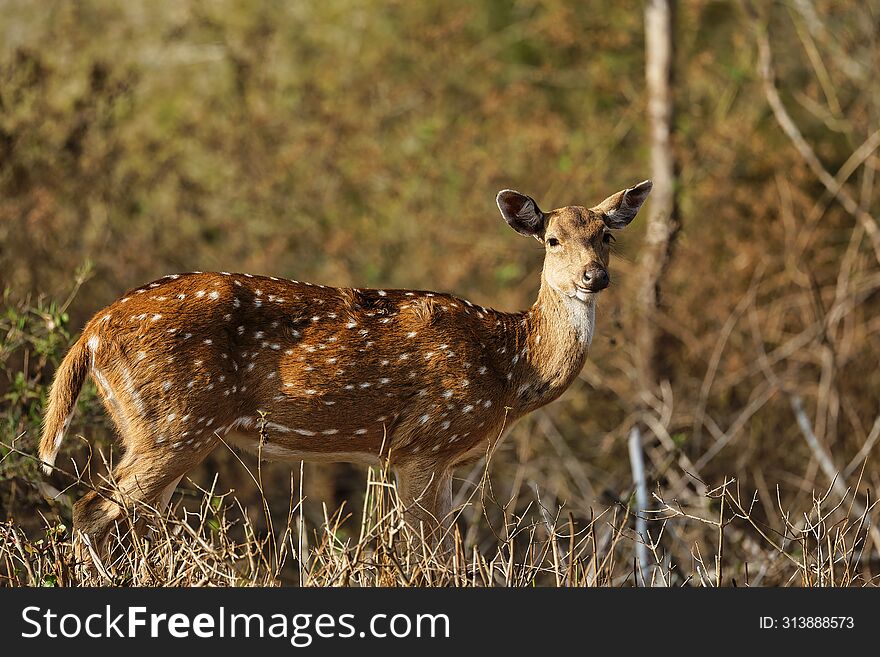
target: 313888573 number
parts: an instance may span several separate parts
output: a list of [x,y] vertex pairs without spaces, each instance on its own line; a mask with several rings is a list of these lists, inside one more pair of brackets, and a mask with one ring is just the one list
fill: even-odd
[[853,617],[843,616],[836,617],[832,616],[786,616],[781,618],[780,628],[785,629],[854,629],[854,621]]

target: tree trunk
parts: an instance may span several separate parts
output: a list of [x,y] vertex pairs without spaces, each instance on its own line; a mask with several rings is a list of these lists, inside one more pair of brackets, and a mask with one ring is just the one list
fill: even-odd
[[[672,34],[674,0],[647,0],[645,12],[647,105],[651,142],[651,162],[653,186],[649,208],[645,243],[641,256],[641,279],[637,302],[638,313],[636,331],[637,353],[641,397],[639,408],[642,413],[653,412],[647,408],[646,400],[655,395],[664,371],[659,359],[657,317],[661,301],[660,292],[663,279],[671,260],[674,241],[679,229],[675,198],[676,175],[672,143],[673,115],[672,76],[673,45]],[[641,429],[639,423],[631,429],[628,445],[636,495],[636,528],[635,561],[638,565],[637,586],[652,586],[652,581],[647,546],[648,539],[645,512],[649,506]]]
[[676,174],[672,143],[673,127],[672,63],[673,59],[673,0],[648,0],[645,11],[647,104],[651,143],[651,162],[653,187],[649,209],[645,242],[641,257],[642,278],[639,293],[638,349],[642,385],[646,392],[655,390],[663,374],[658,347],[658,332],[656,318],[661,302],[661,286],[672,257],[673,245],[680,227],[676,205]]

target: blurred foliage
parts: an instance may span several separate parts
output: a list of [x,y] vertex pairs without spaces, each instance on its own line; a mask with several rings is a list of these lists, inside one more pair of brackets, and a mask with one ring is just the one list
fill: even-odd
[[[505,310],[527,306],[537,289],[542,252],[534,242],[520,239],[500,220],[492,198],[499,188],[514,187],[534,195],[543,207],[592,203],[650,175],[645,115],[643,3],[628,1],[595,7],[577,0],[451,0],[440,2],[329,0],[322,2],[160,0],[148,3],[5,0],[0,17],[0,289],[4,289],[3,435],[33,449],[47,381],[69,339],[92,313],[128,288],[174,271],[227,270],[274,274],[333,285],[392,286],[448,290]],[[712,482],[730,474],[756,487],[780,485],[790,498],[825,486],[784,399],[771,391],[753,413],[744,415],[766,381],[755,359],[764,350],[778,371],[812,403],[817,433],[842,465],[858,453],[878,412],[880,333],[876,263],[850,215],[833,202],[791,146],[768,109],[756,70],[756,50],[749,21],[737,2],[694,0],[680,3],[676,25],[676,144],[683,229],[672,268],[663,284],[662,351],[668,388],[666,428],[675,446],[697,463],[723,432],[744,423],[699,473]],[[643,219],[620,235],[613,286],[600,300],[597,334],[584,376],[548,414],[521,422],[500,458],[525,464],[530,479],[579,507],[631,495],[625,437],[636,403],[631,336]],[[848,5],[822,0],[815,3],[782,2],[763,7],[772,39],[781,96],[804,134],[833,175],[876,127],[880,112],[880,87],[876,84],[878,1]],[[873,153],[848,182],[870,212],[877,211]],[[582,466],[583,482],[557,466],[564,454],[544,441],[549,420]],[[85,394],[73,431],[96,434],[97,405]],[[45,299],[66,299],[86,261],[93,262],[93,273],[63,312]],[[843,285],[854,291],[842,320],[826,321]],[[648,446],[652,480],[666,484],[667,471]],[[877,487],[877,460],[870,460],[862,484]],[[229,459],[218,455],[205,468],[222,470]]]

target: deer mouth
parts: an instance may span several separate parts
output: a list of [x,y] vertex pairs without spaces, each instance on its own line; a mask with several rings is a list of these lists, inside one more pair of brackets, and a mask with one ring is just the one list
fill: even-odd
[[574,297],[583,302],[588,301],[595,292],[586,288],[582,287],[576,284],[574,293],[570,295]]

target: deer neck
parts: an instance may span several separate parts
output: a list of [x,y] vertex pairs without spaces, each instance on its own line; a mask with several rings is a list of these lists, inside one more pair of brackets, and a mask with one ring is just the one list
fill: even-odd
[[562,394],[582,369],[592,338],[595,321],[595,300],[592,295],[585,302],[556,291],[543,277],[537,301],[529,310],[518,314],[513,336],[509,334],[506,355],[515,354],[505,365],[510,368],[509,385],[510,406],[529,411],[549,403]]

